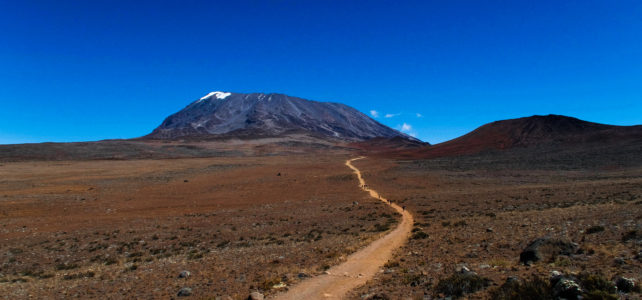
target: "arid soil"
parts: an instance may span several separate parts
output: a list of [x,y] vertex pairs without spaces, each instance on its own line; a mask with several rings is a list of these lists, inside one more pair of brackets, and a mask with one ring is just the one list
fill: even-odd
[[[367,159],[354,162],[370,186],[383,195],[407,207],[415,217],[414,233],[407,245],[400,249],[375,278],[351,293],[351,299],[431,299],[448,296],[437,287],[444,286],[463,265],[486,280],[487,286],[476,292],[464,294],[467,299],[494,299],[493,293],[512,275],[523,281],[537,276],[548,279],[552,270],[566,274],[592,274],[611,282],[617,276],[632,278],[639,283],[642,279],[642,167],[632,163],[628,167],[586,168],[587,163],[567,161],[525,165],[528,160],[509,161],[507,156],[480,156],[469,158],[463,157],[438,160],[406,160]],[[528,266],[519,262],[521,251],[540,236],[577,243],[578,250],[571,254],[547,258]],[[640,293],[620,294],[623,299],[640,299]],[[607,162],[590,163],[590,165],[611,165]]]
[[[90,144],[101,149],[98,153],[85,153],[88,145],[65,145],[49,157],[42,157],[42,148],[27,146],[39,160],[19,156],[23,148],[17,147],[0,161],[0,296],[13,299],[105,298],[109,299],[176,298],[181,289],[189,288],[194,299],[246,299],[253,290],[271,297],[297,289],[296,284],[323,277],[324,272],[340,267],[349,256],[396,229],[401,218],[392,208],[360,189],[356,175],[343,163],[356,155],[345,148],[320,143],[306,149],[297,140],[237,146],[227,142],[224,157],[204,158],[181,158],[192,154],[217,155],[217,142],[191,145],[135,145],[154,148],[147,160],[135,148],[129,156],[112,156],[126,146],[106,149],[110,144]],[[549,278],[552,271],[575,276],[594,274],[593,279],[610,282],[620,276],[642,281],[642,159],[638,141],[623,148],[610,144],[600,148],[522,148],[456,157],[391,159],[380,154],[352,162],[370,188],[410,212],[415,220],[409,239],[369,281],[348,293],[346,299],[437,299],[450,296],[439,287],[461,285],[451,278],[466,268],[478,275],[480,287],[462,297],[476,299],[496,299],[498,289],[512,276],[523,282],[533,278]],[[537,237],[565,241],[577,248],[571,253],[555,255],[527,265],[519,261],[521,252]],[[640,299],[639,292],[616,295],[623,299]],[[87,154],[75,161],[61,160],[78,152]]]
[[[306,278],[320,274],[396,226],[399,217],[391,208],[360,190],[356,176],[344,164],[349,155],[290,155],[282,156],[173,159],[164,160],[25,162],[1,163],[0,171],[0,295],[11,299],[112,298],[172,298],[183,288],[190,288],[194,298],[213,298],[219,296],[245,299],[251,291],[259,291],[269,296]],[[189,271],[187,278],[178,278],[181,271]]]
[[359,169],[353,166],[353,162],[365,158],[359,157],[346,161],[346,166],[353,170],[358,178],[359,186],[373,198],[389,205],[397,211],[402,217],[401,223],[393,230],[364,248],[352,254],[342,263],[328,270],[322,275],[303,281],[287,292],[280,295],[276,298],[280,300],[315,299],[343,299],[347,293],[371,279],[377,272],[392,256],[392,252],[404,244],[410,235],[413,224],[412,215],[402,207],[390,201],[368,186],[363,178]]

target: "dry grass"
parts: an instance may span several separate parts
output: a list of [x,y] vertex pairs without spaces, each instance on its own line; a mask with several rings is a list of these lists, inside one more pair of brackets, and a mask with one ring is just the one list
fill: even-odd
[[[462,160],[455,170],[445,164],[431,165],[430,161],[397,161],[381,159],[367,159],[356,162],[357,167],[363,170],[366,182],[383,195],[407,207],[413,214],[417,223],[430,225],[420,229],[429,236],[424,239],[411,239],[406,246],[398,251],[394,260],[400,265],[380,274],[367,285],[354,291],[351,297],[357,299],[364,295],[382,294],[393,299],[413,298],[417,295],[438,295],[433,287],[453,274],[458,265],[465,265],[483,277],[490,279],[499,286],[511,275],[526,279],[536,276],[547,276],[552,269],[577,274],[581,272],[601,272],[609,279],[616,275],[626,276],[641,280],[642,262],[637,258],[640,248],[639,226],[642,222],[642,206],[638,203],[642,197],[642,168],[598,170],[551,170],[552,164],[541,170],[535,166],[528,169],[513,169],[504,161],[504,171],[478,167],[475,162]],[[546,260],[529,267],[519,263],[520,252],[533,240],[540,237],[549,237],[569,240],[579,245],[579,252],[570,256],[559,256],[550,261]],[[411,273],[424,275],[425,284],[413,286],[405,283],[404,275],[399,272],[403,269]],[[465,296],[474,299],[489,299],[489,288]],[[484,161],[484,166],[492,165],[492,161]]]
[[[0,171],[0,231],[3,241],[0,247],[0,291],[7,297],[22,298],[29,294],[37,298],[104,298],[170,298],[184,286],[192,288],[196,297],[212,297],[226,295],[239,298],[246,297],[250,290],[260,289],[270,295],[273,286],[281,282],[291,285],[305,277],[314,275],[345,260],[347,256],[395,226],[397,218],[387,206],[370,198],[358,189],[356,180],[344,163],[347,156],[277,156],[265,157],[122,161],[51,162],[4,163]],[[182,270],[190,270],[190,278],[176,278]]]

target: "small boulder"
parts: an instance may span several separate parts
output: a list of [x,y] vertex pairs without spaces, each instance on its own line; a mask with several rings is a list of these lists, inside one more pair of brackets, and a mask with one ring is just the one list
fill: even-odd
[[192,295],[192,289],[187,287],[183,287],[185,288],[180,289],[178,293],[177,292],[177,296],[181,297],[188,296]]
[[249,294],[248,300],[264,300],[264,295],[258,292],[253,292]]
[[626,293],[628,293],[634,290],[636,286],[636,284],[635,280],[631,278],[619,277],[615,280],[615,283],[619,291]]
[[559,255],[569,255],[574,254],[577,250],[578,246],[577,244],[562,240],[549,238],[538,238],[531,242],[520,254],[520,262],[526,265],[546,259],[552,260]]
[[281,289],[287,287],[287,285],[285,283],[281,282],[279,282],[279,283],[272,286],[273,289]]
[[462,274],[466,274],[471,273],[471,271],[468,267],[464,265],[459,265],[461,266],[456,267],[456,272]]
[[574,280],[570,278],[562,277],[557,279],[553,286],[553,293],[556,299],[560,299],[561,298],[565,299],[570,300],[580,299],[581,293],[582,295],[582,290],[579,284]]
[[190,272],[186,270],[185,270],[181,272],[180,272],[178,276],[178,278],[189,278],[187,277],[191,276],[191,272]]

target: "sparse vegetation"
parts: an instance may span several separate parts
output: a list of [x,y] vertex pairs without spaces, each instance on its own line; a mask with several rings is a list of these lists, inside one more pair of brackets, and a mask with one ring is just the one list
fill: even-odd
[[587,229],[586,232],[588,234],[592,234],[600,232],[602,232],[606,229],[602,226],[598,225],[594,226],[592,226]]
[[553,295],[552,288],[549,281],[538,276],[535,276],[530,279],[525,281],[513,280],[507,281],[498,288],[495,289],[490,292],[490,298],[498,300],[530,300],[553,299]]
[[412,234],[411,239],[417,240],[418,239],[425,239],[429,237],[430,236],[426,233],[422,231],[417,231]]
[[440,279],[435,288],[436,293],[457,298],[461,297],[465,294],[473,293],[489,286],[490,282],[487,278],[484,278],[476,274],[468,273],[456,273],[448,277]]

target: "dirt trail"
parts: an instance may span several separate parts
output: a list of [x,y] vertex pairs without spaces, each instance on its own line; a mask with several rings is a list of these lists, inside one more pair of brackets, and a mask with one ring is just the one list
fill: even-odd
[[[330,269],[324,274],[306,280],[294,286],[287,292],[277,295],[274,299],[284,300],[289,299],[342,299],[352,289],[364,284],[376,274],[379,270],[392,256],[393,251],[403,245],[410,235],[413,224],[413,217],[408,211],[404,211],[401,207],[394,203],[390,206],[402,215],[402,221],[395,229],[366,247],[350,255],[345,262]],[[346,160],[346,165],[357,174],[360,187],[365,191],[369,192],[370,196],[387,204],[387,199],[381,196],[374,190],[368,188],[359,170],[350,163],[363,157]]]

